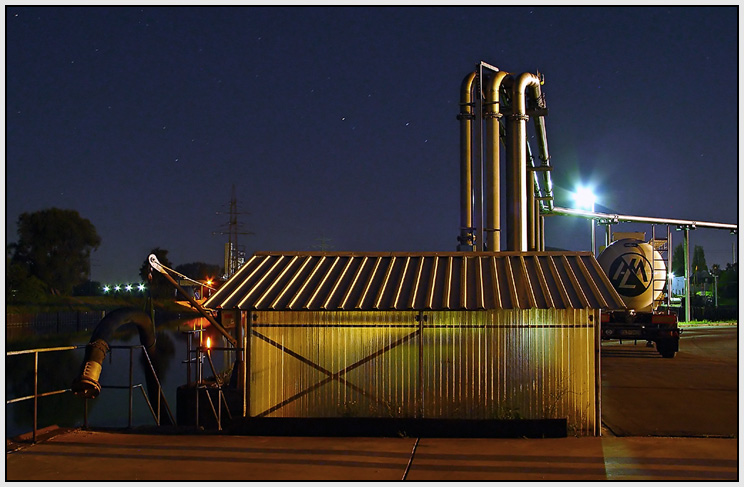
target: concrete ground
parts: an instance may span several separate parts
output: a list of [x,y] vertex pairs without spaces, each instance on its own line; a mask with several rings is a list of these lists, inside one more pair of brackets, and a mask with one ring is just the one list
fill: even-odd
[[477,480],[738,480],[737,438],[602,437],[598,438],[523,439],[361,438],[231,436],[207,434],[157,434],[72,430],[6,454],[6,481],[55,480],[365,480],[454,481]]
[[626,340],[621,344],[617,341],[603,342],[601,356],[602,380],[602,422],[616,436],[642,437],[647,436],[674,437],[736,437],[739,429],[738,327],[719,325],[686,327],[681,335],[679,351],[674,359],[663,359],[654,348],[645,346],[645,341]]

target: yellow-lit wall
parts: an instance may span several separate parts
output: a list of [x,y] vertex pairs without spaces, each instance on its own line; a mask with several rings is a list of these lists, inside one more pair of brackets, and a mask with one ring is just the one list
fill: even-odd
[[570,434],[595,435],[599,421],[599,407],[596,374],[598,313],[593,310],[520,310],[447,311],[283,312],[264,311],[252,313],[252,335],[249,346],[250,416],[287,417],[380,417],[486,419],[567,419]]

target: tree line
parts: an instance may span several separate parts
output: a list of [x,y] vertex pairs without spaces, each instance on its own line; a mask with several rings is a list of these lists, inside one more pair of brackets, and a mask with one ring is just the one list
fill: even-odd
[[[101,238],[92,222],[82,216],[75,210],[52,208],[30,213],[22,213],[17,220],[17,241],[6,246],[6,302],[31,302],[44,300],[47,296],[94,295],[101,293],[101,284],[90,280],[90,255],[101,245]],[[156,248],[150,252],[155,254],[161,263],[193,279],[204,279],[222,274],[221,267],[200,262],[184,264],[174,268],[167,257],[168,250]],[[152,296],[162,298],[174,295],[172,287],[162,275],[153,275],[146,257],[139,273],[145,283],[149,283]]]
[[[690,264],[689,276],[693,285],[700,285],[704,283],[713,285],[717,282],[719,298],[738,298],[738,264],[727,263],[725,269],[717,264],[712,265],[709,269],[707,264],[703,247],[696,244],[693,248]],[[680,277],[685,276],[684,265],[684,246],[681,242],[674,249],[672,256],[672,272],[675,276]]]

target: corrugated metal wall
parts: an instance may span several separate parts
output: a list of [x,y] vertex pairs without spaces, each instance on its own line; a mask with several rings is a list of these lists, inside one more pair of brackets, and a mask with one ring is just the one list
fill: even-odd
[[381,417],[487,419],[538,419],[567,418],[570,431],[582,435],[595,435],[599,419],[596,383],[596,326],[599,320],[591,309],[473,310],[469,311],[357,311],[267,311],[253,312],[252,335],[250,343],[250,416],[291,417]]

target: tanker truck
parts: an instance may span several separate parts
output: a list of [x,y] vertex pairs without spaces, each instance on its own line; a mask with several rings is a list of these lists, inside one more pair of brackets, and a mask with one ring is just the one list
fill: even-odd
[[660,309],[664,301],[664,292],[667,276],[665,260],[654,246],[655,241],[647,242],[634,238],[622,238],[615,241],[603,250],[597,260],[628,309],[603,311],[601,318],[602,340],[620,339],[644,340],[650,345],[655,344],[656,350],[665,358],[673,358],[679,349],[679,339],[681,331],[678,327],[678,319],[676,314],[670,311]]

